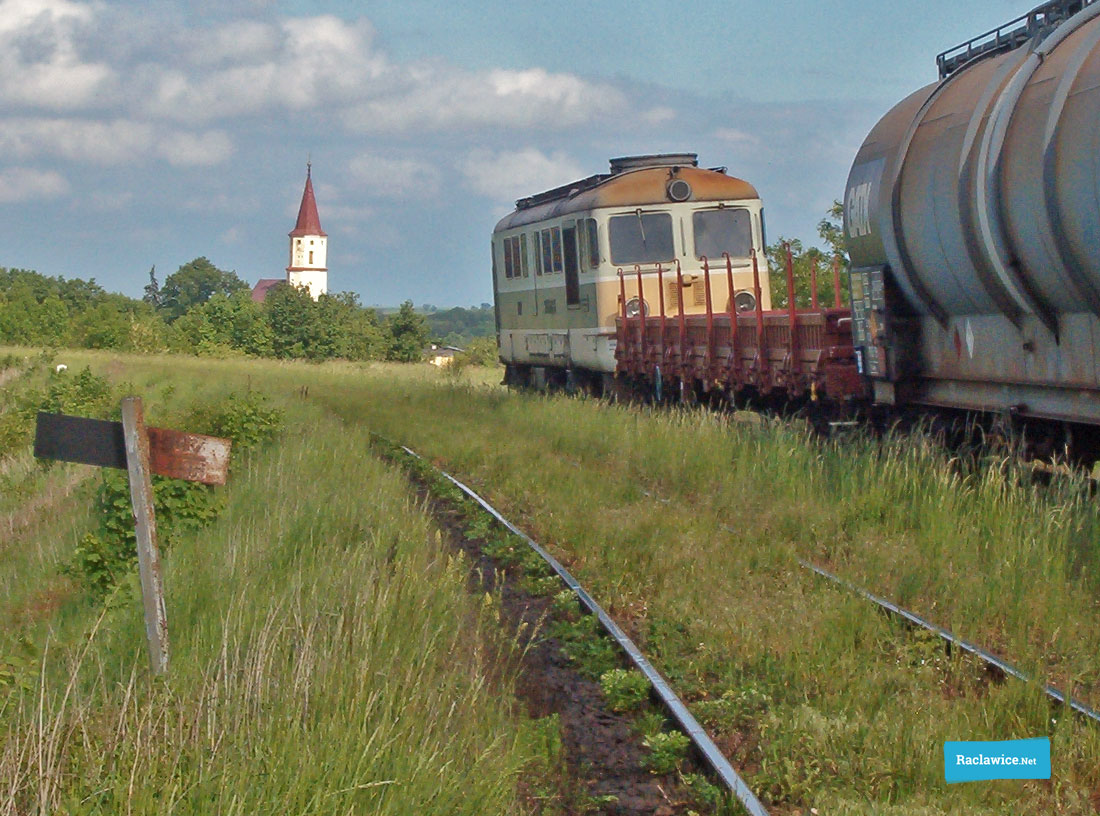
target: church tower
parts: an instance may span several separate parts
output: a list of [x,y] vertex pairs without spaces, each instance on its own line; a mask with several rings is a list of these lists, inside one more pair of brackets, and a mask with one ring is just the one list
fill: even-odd
[[307,177],[295,227],[290,233],[290,260],[286,271],[288,284],[292,286],[305,286],[314,300],[327,292],[327,235],[321,228],[311,177],[311,163],[307,162]]

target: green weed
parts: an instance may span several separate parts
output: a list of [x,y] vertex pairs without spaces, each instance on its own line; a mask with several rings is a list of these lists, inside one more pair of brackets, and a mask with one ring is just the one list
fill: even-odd
[[663,731],[650,734],[645,737],[643,743],[650,751],[644,763],[651,773],[658,775],[668,774],[677,770],[687,755],[687,750],[691,743],[690,738],[681,732],[677,731]]
[[610,708],[617,712],[625,712],[637,710],[647,701],[650,689],[650,685],[646,677],[636,670],[613,669],[600,676],[599,680],[601,689]]

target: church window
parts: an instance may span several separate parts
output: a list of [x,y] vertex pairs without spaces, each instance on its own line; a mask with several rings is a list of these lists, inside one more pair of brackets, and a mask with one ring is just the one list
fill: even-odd
[[309,259],[308,263],[312,265],[314,263],[313,256],[314,258],[314,253],[311,249],[311,251],[309,251]]

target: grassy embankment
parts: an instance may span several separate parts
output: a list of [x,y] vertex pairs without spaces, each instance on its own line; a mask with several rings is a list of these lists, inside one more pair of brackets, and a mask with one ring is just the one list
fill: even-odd
[[[969,661],[946,658],[938,642],[909,632],[795,565],[796,554],[822,562],[848,577],[1004,654],[1027,670],[1075,689],[1096,705],[1100,670],[1100,610],[1097,606],[1100,517],[1094,502],[1073,486],[1043,492],[1016,486],[997,465],[963,478],[940,450],[910,438],[883,446],[867,441],[820,447],[791,426],[746,427],[711,414],[652,411],[411,379],[394,372],[364,382],[336,378],[310,392],[350,422],[356,420],[411,446],[473,481],[568,562],[577,575],[630,626],[751,778],[774,801],[816,806],[829,813],[1092,813],[1089,799],[1100,786],[1100,738],[1095,728],[1050,707],[1036,690],[1015,682],[991,686]],[[1053,784],[1008,782],[947,787],[943,780],[942,742],[949,739],[1003,739],[1048,735],[1053,739]]]
[[[257,387],[287,392],[308,381],[309,399],[343,420],[347,432],[369,429],[416,448],[471,482],[554,551],[635,634],[758,789],[789,808],[817,807],[821,813],[1092,813],[1089,797],[1100,787],[1100,738],[1094,728],[1051,708],[1035,690],[1015,682],[988,684],[968,661],[945,657],[939,644],[905,630],[795,565],[795,555],[812,558],[1063,685],[1072,682],[1095,705],[1100,664],[1096,506],[1071,487],[1048,492],[1016,487],[995,468],[962,478],[940,452],[909,438],[881,447],[868,441],[817,447],[794,427],[737,425],[720,416],[614,407],[587,401],[511,394],[486,384],[461,384],[430,370],[387,366],[294,366],[265,363],[183,361],[175,368],[247,373]],[[1052,738],[1054,777],[1051,783],[1003,782],[945,786],[941,746],[945,739],[1003,739],[1046,735]],[[126,372],[153,370],[162,362],[132,357]]]
[[[554,760],[555,721],[531,723],[517,717],[509,701],[515,654],[498,622],[496,601],[467,593],[467,565],[445,552],[400,471],[367,454],[368,432],[362,425],[349,426],[290,395],[311,369],[270,366],[266,383],[287,413],[282,439],[266,451],[236,458],[221,518],[201,533],[180,537],[164,559],[173,666],[166,681],[149,680],[136,582],[125,581],[104,608],[91,602],[57,574],[88,527],[92,478],[65,499],[49,494],[49,484],[74,482],[75,466],[60,465],[28,481],[11,480],[36,507],[3,535],[0,558],[5,634],[21,633],[34,653],[31,671],[0,672],[0,813],[518,813],[516,776],[533,761]],[[145,358],[128,361],[64,353],[70,369],[85,362],[144,393],[150,422],[172,424],[169,408],[207,403],[244,384],[253,364]]]

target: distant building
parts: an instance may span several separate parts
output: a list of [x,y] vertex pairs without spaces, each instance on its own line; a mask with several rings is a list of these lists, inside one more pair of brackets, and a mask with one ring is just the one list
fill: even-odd
[[327,292],[327,235],[321,228],[316,201],[311,179],[311,163],[307,162],[307,176],[295,227],[289,234],[289,262],[284,279],[261,279],[252,290],[252,299],[257,302],[263,302],[272,287],[282,282],[298,287],[305,287],[314,300]]
[[460,348],[451,346],[438,346],[433,344],[426,354],[429,363],[440,368],[451,364],[456,354],[462,353],[464,350]]
[[265,301],[269,290],[276,285],[287,282],[285,278],[280,278],[276,279],[263,279],[259,280],[252,290],[251,295],[253,301],[260,303]]

